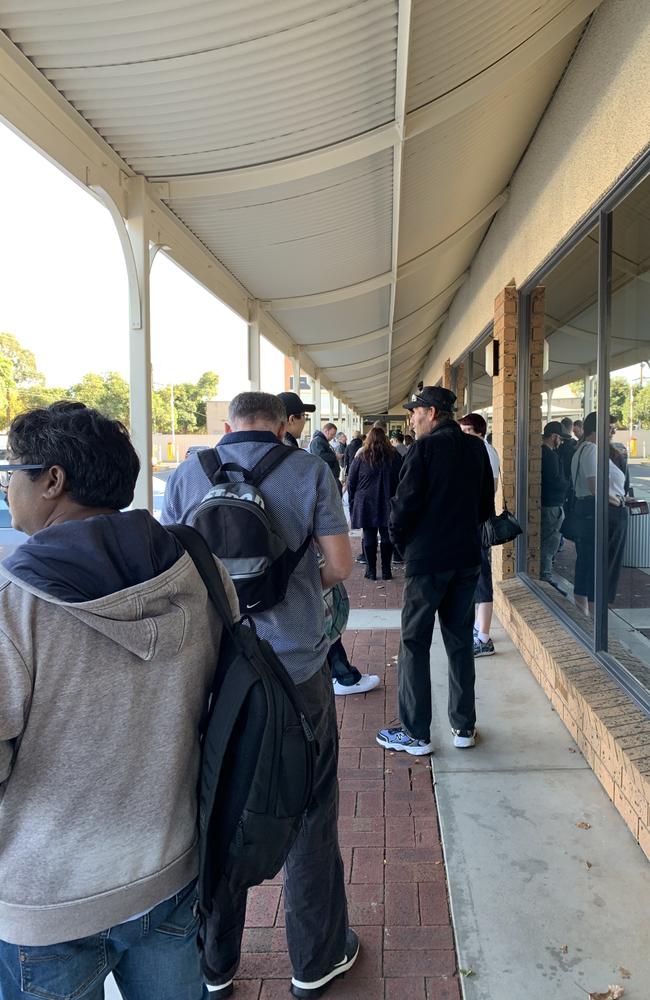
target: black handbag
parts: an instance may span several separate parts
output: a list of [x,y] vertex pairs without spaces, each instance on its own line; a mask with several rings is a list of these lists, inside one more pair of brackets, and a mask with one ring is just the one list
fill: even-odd
[[578,499],[575,494],[581,461],[585,450],[581,449],[578,459],[575,478],[571,484],[571,490],[565,506],[565,516],[560,529],[562,536],[575,543],[580,542],[593,533],[594,527],[592,523],[595,515],[595,498],[587,497]]
[[507,505],[504,500],[504,509],[501,514],[493,516],[481,525],[481,541],[483,549],[508,543],[522,533],[522,529],[516,517],[508,510]]
[[513,540],[522,533],[522,529],[517,519],[508,509],[504,502],[504,509],[501,514],[493,516],[481,525],[482,546],[485,548],[504,544]]

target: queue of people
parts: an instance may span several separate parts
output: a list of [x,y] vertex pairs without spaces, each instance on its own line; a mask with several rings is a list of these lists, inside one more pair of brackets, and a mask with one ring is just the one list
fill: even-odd
[[[201,758],[198,732],[224,631],[191,558],[164,525],[191,524],[212,484],[200,452],[194,452],[169,476],[160,525],[146,511],[129,510],[140,465],[124,426],[79,403],[61,402],[15,417],[9,432],[10,463],[3,471],[14,525],[31,537],[0,566],[0,618],[6,641],[0,648],[3,699],[0,710],[0,990],[1,1000],[19,1000],[26,982],[34,995],[76,995],[113,973],[123,994],[134,1000],[188,1000],[233,994],[245,921],[246,891],[242,889],[210,942],[211,977],[202,977],[196,942],[198,776]],[[437,615],[447,656],[452,745],[462,750],[476,745],[475,658],[495,653],[490,634],[493,596],[489,552],[481,544],[480,526],[492,516],[501,466],[480,413],[454,418],[456,395],[445,388],[425,386],[406,404],[415,441],[379,421],[365,435],[355,430],[350,441],[331,422],[314,431],[308,451],[299,447],[308,414],[316,410],[294,393],[241,392],[230,404],[225,434],[214,450],[218,464],[245,478],[264,465],[259,486],[267,516],[295,556],[282,597],[261,609],[239,606],[237,588],[214,553],[234,621],[245,610],[260,637],[270,643],[301,695],[318,748],[313,779],[314,795],[284,868],[285,923],[295,997],[318,997],[356,962],[361,943],[349,923],[337,823],[337,727],[334,697],[369,693],[380,684],[379,676],[363,674],[350,663],[341,639],[344,618],[328,633],[324,592],[345,610],[344,583],[354,564],[341,494],[344,476],[352,528],[362,529],[366,579],[391,580],[394,555],[405,565],[398,673],[398,721],[376,733],[382,748],[419,756],[433,753],[430,648]],[[593,516],[596,473],[596,414],[586,416],[579,443],[560,422],[547,423],[542,436],[542,578],[552,581],[570,475],[576,508],[587,523]],[[627,527],[626,478],[619,450],[612,448],[610,462],[610,595],[615,594]],[[593,532],[577,541],[576,604],[593,602]]]

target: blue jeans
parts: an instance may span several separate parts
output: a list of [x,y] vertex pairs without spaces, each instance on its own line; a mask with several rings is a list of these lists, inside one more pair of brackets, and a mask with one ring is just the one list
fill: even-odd
[[140,918],[117,925],[96,935],[50,946],[19,946],[0,941],[0,1000],[24,1000],[30,996],[44,1000],[104,1000],[104,980],[112,972],[124,1000],[207,1000],[209,994],[202,980],[196,939],[197,919],[192,911],[196,898],[196,883],[192,882],[176,895],[155,907]]

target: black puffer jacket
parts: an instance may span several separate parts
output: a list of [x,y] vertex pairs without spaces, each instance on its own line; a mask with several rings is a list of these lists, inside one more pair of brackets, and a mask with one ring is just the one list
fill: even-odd
[[391,503],[390,536],[404,555],[406,576],[479,566],[481,559],[479,525],[494,514],[494,480],[487,451],[481,439],[463,432],[454,420],[445,420],[411,446],[402,466],[397,492]]

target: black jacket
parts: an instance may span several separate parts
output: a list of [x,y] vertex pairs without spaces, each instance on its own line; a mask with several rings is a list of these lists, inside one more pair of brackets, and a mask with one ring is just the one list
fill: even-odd
[[477,567],[481,561],[480,525],[494,514],[494,479],[487,450],[481,439],[464,433],[454,420],[445,420],[436,426],[431,433],[419,439],[411,446],[402,466],[397,492],[391,503],[390,536],[404,555],[406,576]]
[[389,522],[390,500],[396,491],[403,458],[395,451],[392,461],[374,467],[363,457],[364,453],[357,455],[350,468],[348,479],[348,494],[352,528],[370,529],[387,526]]
[[351,465],[359,449],[363,446],[363,442],[361,438],[353,438],[346,448],[343,464],[346,474],[348,473]]
[[311,440],[309,446],[309,452],[322,458],[328,465],[335,479],[338,484],[340,477],[340,465],[336,455],[322,431],[316,431]]
[[562,506],[566,500],[569,487],[569,481],[565,475],[561,461],[560,449],[554,450],[542,444],[541,491],[541,507],[555,507]]

